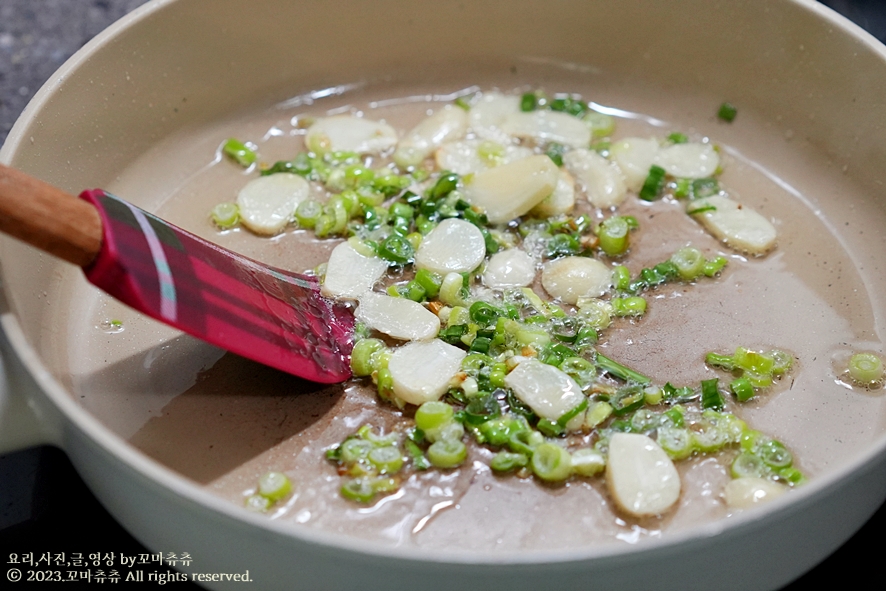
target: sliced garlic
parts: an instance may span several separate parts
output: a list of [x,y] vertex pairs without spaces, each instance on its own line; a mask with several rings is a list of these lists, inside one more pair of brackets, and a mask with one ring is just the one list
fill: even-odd
[[460,369],[461,362],[466,355],[465,351],[437,339],[431,341],[410,343],[396,349],[389,359],[388,366],[393,382],[393,390],[396,396],[408,403],[419,405],[425,402],[437,400],[449,390],[450,384]]
[[469,124],[472,131],[480,138],[494,141],[503,145],[512,143],[512,137],[500,128],[508,115],[520,112],[520,96],[506,95],[494,92],[483,94],[480,98],[471,108],[469,114]]
[[417,302],[404,298],[389,296],[369,291],[359,296],[359,304],[354,313],[356,319],[370,327],[394,338],[402,340],[423,340],[430,339],[436,336],[440,328],[440,320],[435,314]]
[[[540,417],[556,421],[565,414],[579,406],[585,399],[580,387],[569,375],[555,367],[541,362],[533,358],[528,358],[515,367],[505,378],[505,384],[512,389],[518,398],[527,405]],[[579,423],[583,422],[583,414]]]
[[384,275],[388,268],[388,262],[378,257],[371,257],[360,254],[347,242],[343,242],[334,248],[327,264],[327,269],[321,289],[321,293],[328,297],[333,297],[355,299],[371,289],[378,280]]
[[486,249],[484,236],[477,227],[469,222],[459,219],[451,218],[443,221],[439,224],[424,238],[415,254],[415,266],[419,269],[425,269],[443,275],[453,272],[458,273],[471,271],[479,266],[485,257]]
[[555,260],[548,263],[543,267],[542,276],[542,284],[544,288],[551,296],[569,304],[576,304],[579,298],[589,297],[594,298],[602,296],[611,288],[612,269],[594,258],[571,256]]
[[730,480],[724,490],[724,499],[727,505],[733,508],[745,509],[761,503],[768,502],[787,492],[788,487],[770,480],[756,477],[744,477]]
[[483,276],[483,281],[486,286],[495,289],[499,289],[528,286],[534,281],[536,273],[536,261],[524,251],[518,248],[513,248],[494,254],[488,261]]
[[622,172],[617,165],[594,151],[585,149],[578,149],[569,152],[563,156],[563,163],[567,170],[573,174],[582,187],[590,203],[598,208],[608,208],[620,205],[625,200],[627,188]]
[[257,178],[250,181],[240,190],[237,199],[242,224],[255,233],[263,235],[273,235],[281,232],[291,220],[298,204],[310,195],[309,183],[301,176],[289,173],[279,173]]
[[570,173],[561,169],[557,184],[552,194],[547,197],[532,209],[530,213],[535,216],[545,218],[567,213],[573,210],[575,203],[575,181]]
[[320,119],[308,128],[305,137],[305,144],[308,149],[319,154],[335,151],[355,152],[359,154],[375,154],[383,152],[393,147],[397,142],[397,132],[387,124],[363,118],[346,115],[339,115]]
[[547,155],[535,155],[478,173],[465,182],[465,196],[470,203],[483,208],[490,222],[495,224],[507,222],[526,213],[553,192],[559,179],[559,170]]
[[[722,195],[715,195],[710,197],[690,201],[687,205],[687,211],[691,214],[713,235],[734,249],[756,255],[761,255],[772,249],[776,243],[777,233],[772,223],[754,210]],[[692,214],[693,210],[700,212]]]
[[710,143],[683,143],[660,148],[654,158],[654,163],[661,167],[670,175],[681,178],[704,178],[712,176],[717,170],[720,164],[719,154]]
[[532,150],[526,147],[513,145],[503,145],[490,140],[470,139],[443,144],[437,151],[435,156],[438,168],[454,172],[460,175],[465,175],[475,173],[533,155]]
[[676,503],[680,495],[681,487],[680,477],[672,461],[656,442],[644,435],[628,433],[614,433],[610,439],[606,475],[608,488],[617,505],[624,511],[637,517],[660,515]]
[[610,154],[612,159],[619,167],[624,177],[627,188],[632,191],[640,191],[651,167],[655,162],[656,155],[659,149],[658,140],[632,137],[621,140],[612,144],[610,148]]
[[467,129],[468,116],[463,109],[451,105],[447,105],[425,119],[409,132],[405,136],[399,143],[393,157],[394,162],[400,167],[405,168],[418,165],[444,143],[460,139],[465,133]]
[[555,111],[541,110],[527,112],[518,112],[507,115],[501,126],[502,130],[511,135],[518,138],[527,138],[533,140],[537,143],[556,143],[575,148],[585,148],[590,144],[591,136],[591,130],[585,122],[571,115]]

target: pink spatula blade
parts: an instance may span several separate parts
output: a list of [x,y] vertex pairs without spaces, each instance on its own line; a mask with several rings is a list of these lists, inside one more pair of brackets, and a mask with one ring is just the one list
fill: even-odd
[[333,384],[351,376],[349,357],[353,342],[353,315],[345,308],[320,296],[318,279],[268,266],[213,244],[168,223],[102,190],[83,191],[80,197],[96,207],[101,217],[104,231],[101,251],[93,263],[84,268],[88,280],[99,288],[139,311],[205,341],[258,362],[313,381]]

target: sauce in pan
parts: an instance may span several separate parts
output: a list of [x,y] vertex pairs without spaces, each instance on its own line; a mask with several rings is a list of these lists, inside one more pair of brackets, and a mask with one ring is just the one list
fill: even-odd
[[[257,143],[261,162],[290,159],[305,148],[299,118],[354,113],[391,124],[401,135],[442,105],[480,89],[519,92],[541,86],[551,92],[577,92],[586,100],[617,108],[615,138],[665,136],[675,130],[719,145],[723,171],[719,181],[731,196],[771,220],[779,233],[776,249],[762,257],[743,256],[712,237],[672,199],[644,203],[631,194],[617,212],[637,217],[641,230],[633,234],[628,265],[633,273],[662,261],[689,241],[707,255],[722,254],[729,263],[716,280],[668,284],[647,292],[648,312],[639,320],[617,319],[598,344],[599,351],[662,383],[691,384],[724,374],[705,366],[704,357],[709,350],[728,354],[738,346],[789,351],[796,361],[789,375],[745,404],[727,403],[727,409],[789,447],[805,477],[813,479],[862,449],[882,432],[886,410],[882,396],[842,384],[841,371],[851,350],[883,351],[874,331],[879,320],[854,262],[831,227],[816,211],[816,200],[838,190],[849,199],[862,200],[825,169],[806,162],[788,137],[741,110],[733,124],[717,122],[718,97],[652,97],[624,84],[549,69],[533,78],[528,68],[518,81],[512,75],[484,78],[482,89],[469,87],[476,79],[431,87],[383,83],[328,89],[169,138],[122,174],[112,191],[205,238],[278,267],[304,272],[327,260],[338,239],[322,240],[293,226],[271,238],[259,237],[242,228],[221,232],[210,223],[207,213],[220,201],[233,201],[240,188],[255,176],[221,157],[217,147],[230,135]],[[218,351],[145,319],[86,286],[77,286],[69,360],[82,404],[142,452],[240,506],[264,471],[284,471],[293,480],[293,492],[267,512],[271,519],[372,540],[386,545],[485,550],[552,549],[639,542],[734,514],[721,498],[735,449],[676,462],[683,488],[678,503],[661,517],[633,518],[617,510],[602,477],[574,478],[558,486],[490,471],[491,451],[470,443],[468,460],[455,470],[410,473],[397,492],[361,506],[338,495],[342,480],[324,453],[368,422],[387,431],[408,420],[395,406],[381,401],[366,378],[325,388]]]

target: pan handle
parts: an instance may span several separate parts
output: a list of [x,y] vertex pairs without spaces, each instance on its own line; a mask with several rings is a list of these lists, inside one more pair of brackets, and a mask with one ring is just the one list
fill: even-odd
[[0,165],[0,231],[19,239],[48,253],[83,267],[89,264],[99,254],[102,238],[102,226],[100,217],[94,206],[59,189],[16,170]]

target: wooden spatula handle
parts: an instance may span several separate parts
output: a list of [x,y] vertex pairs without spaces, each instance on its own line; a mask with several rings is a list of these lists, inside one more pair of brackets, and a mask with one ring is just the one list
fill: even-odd
[[87,266],[99,252],[102,240],[102,225],[100,216],[94,206],[59,189],[16,170],[0,165],[0,230],[46,252],[80,266]]

